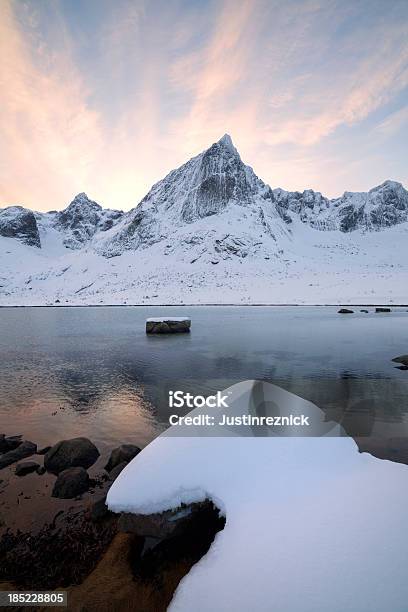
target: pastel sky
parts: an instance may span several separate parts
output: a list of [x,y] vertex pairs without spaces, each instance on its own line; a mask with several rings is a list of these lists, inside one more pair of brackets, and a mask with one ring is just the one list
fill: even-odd
[[228,132],[244,159],[267,184],[292,190],[313,188],[333,197],[347,190],[366,190],[390,178],[408,184],[408,0],[0,0],[0,207],[18,203],[36,210],[64,209],[76,193],[84,191],[103,206],[128,209],[136,205],[153,183]]

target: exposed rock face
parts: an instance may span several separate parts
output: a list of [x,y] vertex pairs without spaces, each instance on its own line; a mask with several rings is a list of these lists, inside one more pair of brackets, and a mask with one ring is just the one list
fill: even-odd
[[64,242],[66,247],[74,249],[79,249],[95,235],[99,231],[103,232],[109,229],[120,220],[123,214],[121,211],[104,209],[97,203],[89,199],[85,193],[79,193],[64,211],[55,213],[54,220],[54,225],[59,229],[63,231],[66,236]]
[[386,181],[382,184],[375,187],[368,192],[346,192],[339,198],[329,200],[320,193],[312,190],[306,190],[302,193],[298,192],[288,192],[281,189],[275,189],[273,193],[281,208],[289,212],[293,212],[299,215],[301,221],[321,230],[334,230],[338,229],[344,232],[378,230],[404,222],[408,220],[408,193],[400,183],[393,181]]
[[121,513],[118,526],[120,530],[126,532],[130,532],[143,537],[151,537],[161,539],[175,536],[183,531],[189,523],[194,521],[196,516],[202,512],[214,507],[211,501],[207,500],[205,501],[184,505],[177,509],[147,515],[131,513]]
[[45,454],[44,461],[44,465],[47,471],[57,474],[71,467],[80,467],[87,468],[94,464],[99,456],[99,452],[95,445],[88,439],[83,437],[60,441],[56,444]]
[[354,311],[346,308],[342,308],[337,312],[340,314],[350,314],[354,313]]
[[141,450],[140,448],[132,444],[124,444],[120,446],[113,449],[107,464],[104,469],[110,472],[117,466],[123,463],[127,463],[133,459]]
[[[301,221],[319,229],[331,229],[331,223],[319,218],[330,208],[330,200],[322,195],[320,192],[316,192],[310,189],[300,192],[289,192],[278,188],[273,190],[274,197],[281,210],[287,213],[292,212],[299,216]],[[292,220],[290,216],[288,217]]]
[[386,181],[383,184],[373,188],[367,193],[361,193],[345,192],[341,198],[333,201],[333,207],[335,212],[330,213],[332,218],[337,211],[339,225],[339,229],[346,232],[358,229],[369,230],[375,229],[376,230],[398,224],[408,220],[408,193],[399,182],[392,181]]
[[0,470],[12,464],[36,453],[37,448],[36,444],[29,441],[23,441],[18,447],[5,453],[0,456]]
[[87,491],[90,483],[88,474],[84,468],[80,467],[71,467],[60,472],[53,488],[52,495],[54,497],[65,499],[71,499]]
[[0,209],[0,236],[15,238],[25,244],[39,248],[41,247],[40,237],[35,216],[33,212],[20,206],[12,206],[4,209]]

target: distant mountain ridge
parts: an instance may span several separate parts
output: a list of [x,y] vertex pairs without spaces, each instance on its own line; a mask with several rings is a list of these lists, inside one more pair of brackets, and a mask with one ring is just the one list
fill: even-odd
[[275,232],[288,231],[295,216],[302,222],[322,231],[339,230],[343,232],[380,230],[408,221],[408,193],[400,183],[389,180],[367,192],[345,192],[340,198],[330,199],[311,189],[300,192],[292,192],[277,188],[273,189],[256,176],[252,169],[243,163],[229,135],[225,134],[221,139],[155,184],[137,206],[127,213],[117,210],[104,209],[84,193],[78,194],[65,210],[59,212],[35,213],[17,205],[0,210],[0,236],[13,237],[30,246],[41,247],[39,225],[53,227],[61,233],[64,246],[71,249],[81,249],[86,245],[107,256],[119,255],[127,250],[136,250],[166,239],[174,233],[175,227],[186,226],[202,219],[223,213],[229,207],[239,206],[253,217],[258,216],[259,229],[273,237]]
[[0,210],[0,305],[44,304],[165,303],[345,303],[408,303],[408,267],[406,255],[408,232],[408,193],[400,183],[387,181],[365,193],[345,192],[340,198],[330,199],[315,191],[291,192],[265,184],[241,159],[229,136],[225,136],[156,183],[138,205],[128,212],[105,209],[82,193],[77,195],[65,210],[39,213],[16,206]]

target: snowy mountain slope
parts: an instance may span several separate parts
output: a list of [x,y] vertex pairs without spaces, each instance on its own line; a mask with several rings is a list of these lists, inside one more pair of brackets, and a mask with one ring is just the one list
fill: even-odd
[[243,163],[228,135],[156,183],[139,205],[127,213],[104,209],[80,193],[64,211],[34,214],[17,206],[0,211],[0,304],[60,304],[152,303],[408,303],[407,249],[408,223],[407,191],[398,183],[389,181],[367,193],[357,194],[345,193],[342,197],[331,201],[311,189],[301,193],[270,189]]
[[405,254],[408,235],[408,224],[404,223],[384,231],[364,235],[359,232],[344,233],[339,231],[323,232],[309,227],[298,220],[294,225],[292,235],[280,240],[281,253],[267,254],[265,245],[257,245],[247,257],[221,256],[215,252],[202,251],[202,245],[184,245],[167,253],[166,243],[160,242],[136,252],[128,251],[117,257],[107,258],[90,250],[63,250],[51,257],[42,249],[26,246],[10,238],[0,238],[0,305],[52,304],[57,300],[62,304],[128,304],[259,303],[294,303],[305,304],[328,303],[408,303],[408,272]]

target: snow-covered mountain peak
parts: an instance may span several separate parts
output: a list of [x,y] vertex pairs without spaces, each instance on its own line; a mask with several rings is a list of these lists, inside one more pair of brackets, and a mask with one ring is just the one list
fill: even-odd
[[53,214],[53,226],[58,230],[64,233],[63,244],[68,248],[79,249],[95,235],[98,231],[106,231],[119,221],[123,214],[122,211],[103,209],[101,205],[94,201],[88,198],[88,196],[83,192],[75,196],[67,208],[62,211]]
[[[138,206],[125,216],[119,225],[98,240],[95,246],[99,252],[109,256],[121,254],[125,251],[148,247],[159,242],[176,241],[175,232],[179,236],[180,242],[186,244],[186,233],[190,234],[193,245],[202,244],[204,234],[210,237],[201,247],[201,251],[206,249],[210,252],[219,250],[228,236],[228,241],[238,239],[240,246],[238,250],[234,247],[229,251],[250,252],[252,242],[259,244],[259,236],[266,233],[274,242],[274,234],[288,233],[287,223],[291,220],[277,207],[272,190],[257,177],[251,168],[243,163],[229,135],[225,134],[220,140],[201,153],[170,173],[161,181],[155,184]],[[246,235],[250,226],[250,240]],[[164,251],[170,251],[164,244]],[[243,250],[242,241],[246,245]]]
[[231,153],[239,155],[237,150],[234,145],[232,139],[230,135],[226,133],[218,142],[218,144],[223,146],[231,152]]
[[393,190],[398,192],[405,191],[403,185],[399,182],[392,180],[386,180],[381,184],[369,190],[369,193],[380,192],[388,191]]

